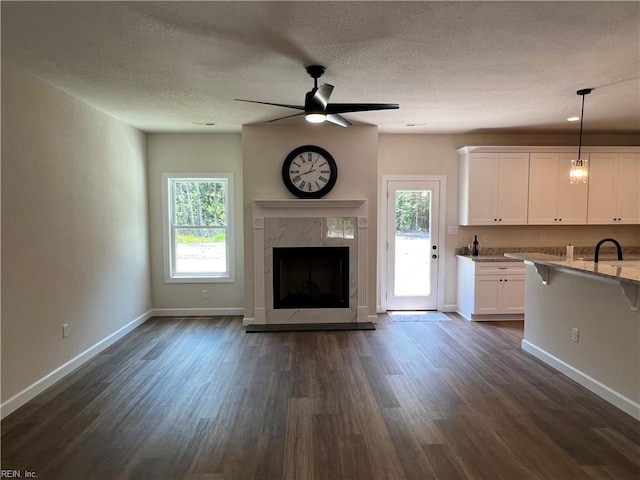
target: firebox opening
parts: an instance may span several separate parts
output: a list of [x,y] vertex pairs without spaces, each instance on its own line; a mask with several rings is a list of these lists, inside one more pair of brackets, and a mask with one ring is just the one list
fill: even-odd
[[273,249],[273,277],[274,309],[299,308],[349,308],[349,247],[279,247]]

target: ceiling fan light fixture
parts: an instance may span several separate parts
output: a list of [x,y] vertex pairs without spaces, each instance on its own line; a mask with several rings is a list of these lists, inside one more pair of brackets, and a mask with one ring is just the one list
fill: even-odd
[[576,91],[576,93],[582,97],[582,106],[580,118],[580,129],[578,154],[576,159],[571,160],[570,173],[570,184],[586,184],[588,181],[588,160],[581,158],[581,152],[583,133],[584,104],[585,96],[591,93],[592,89],[587,88]]
[[307,113],[305,117],[306,121],[310,123],[322,123],[326,121],[326,115],[321,113]]

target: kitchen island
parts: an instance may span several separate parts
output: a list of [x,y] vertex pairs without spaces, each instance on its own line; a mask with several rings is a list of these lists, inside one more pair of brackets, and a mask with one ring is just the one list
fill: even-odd
[[504,253],[507,258],[525,261],[525,318],[522,348],[634,417],[640,420],[640,260],[614,261],[603,260],[597,263],[581,259],[569,260],[556,256],[537,253]]

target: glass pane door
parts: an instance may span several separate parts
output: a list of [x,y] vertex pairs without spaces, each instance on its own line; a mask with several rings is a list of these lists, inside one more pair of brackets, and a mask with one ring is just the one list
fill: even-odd
[[439,183],[431,181],[389,181],[387,185],[388,191],[388,210],[387,291],[387,308],[391,310],[416,310],[437,308],[437,265],[438,251],[437,238],[439,191]]

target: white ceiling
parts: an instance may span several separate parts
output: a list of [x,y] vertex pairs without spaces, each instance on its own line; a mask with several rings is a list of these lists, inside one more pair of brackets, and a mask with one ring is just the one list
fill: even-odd
[[[242,124],[258,123],[297,112],[285,108],[236,102],[234,98],[303,105],[305,93],[314,85],[303,67],[314,62],[328,67],[321,81],[335,85],[331,102],[399,102],[400,110],[345,114],[354,123],[377,124],[383,133],[546,132],[577,131],[578,125],[565,119],[580,112],[579,88],[596,87],[585,99],[585,132],[640,132],[640,2],[209,2],[2,2],[2,60],[30,70],[45,81],[146,132],[239,131]],[[211,121],[215,126],[194,126]]]

